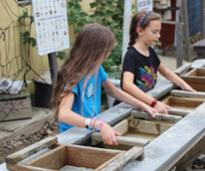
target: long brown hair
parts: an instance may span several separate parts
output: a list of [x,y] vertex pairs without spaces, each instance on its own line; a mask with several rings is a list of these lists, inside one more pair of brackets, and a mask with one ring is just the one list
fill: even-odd
[[137,14],[133,16],[130,27],[130,37],[129,46],[131,46],[135,43],[136,39],[137,37],[138,39],[138,34],[136,30],[138,28],[136,27],[141,27],[142,29],[146,29],[144,28],[148,27],[149,23],[154,20],[161,20],[161,16],[159,14],[152,12],[141,12],[137,13]]
[[64,97],[71,91],[72,87],[76,85],[83,77],[90,74],[96,66],[103,62],[106,58],[113,47],[115,42],[115,38],[114,35],[110,29],[97,23],[89,24],[84,26],[81,32],[77,35],[76,40],[70,52],[70,56],[66,60],[58,74],[56,85],[54,91],[53,104],[58,109],[61,102]]

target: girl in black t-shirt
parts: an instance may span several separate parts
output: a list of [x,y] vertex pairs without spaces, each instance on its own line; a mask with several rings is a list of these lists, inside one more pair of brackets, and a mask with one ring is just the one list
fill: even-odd
[[122,75],[121,76],[121,87],[122,89],[138,99],[148,104],[153,107],[159,112],[167,113],[169,106],[157,100],[153,97],[145,93],[150,90],[155,86],[157,78],[157,71],[166,78],[174,83],[183,89],[189,91],[194,91],[190,86],[172,71],[165,66],[165,65],[161,63],[157,55],[152,47],[150,47],[152,43],[156,42],[160,38],[161,24],[161,17],[157,14],[153,12],[143,12],[136,14],[133,18],[131,22],[130,31],[130,39],[129,46],[124,58]]

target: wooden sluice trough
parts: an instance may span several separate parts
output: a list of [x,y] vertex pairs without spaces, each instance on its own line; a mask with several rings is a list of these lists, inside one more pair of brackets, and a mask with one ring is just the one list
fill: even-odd
[[199,68],[195,69],[190,69],[190,71],[180,76],[188,83],[188,84],[196,90],[199,91],[205,92],[205,68]]
[[100,133],[93,133],[91,136],[92,145],[96,146],[100,146],[102,148],[109,148],[107,149],[113,148],[121,150],[127,150],[133,147],[134,146],[139,146],[143,147],[145,146],[173,125],[183,117],[171,115],[157,114],[159,115],[155,118],[151,118],[147,113],[136,111],[133,110],[128,117],[124,119],[114,126],[114,129],[120,133],[121,135],[117,137],[119,144],[118,146],[111,146],[105,145],[102,143],[102,139],[100,135]]
[[183,116],[187,115],[189,113],[199,106],[200,105],[205,101],[205,93],[198,93],[200,92],[195,93],[179,90],[172,90],[169,96],[168,96],[162,100],[165,104],[169,105],[172,108],[167,112],[170,114],[178,115]]
[[[205,151],[203,148],[205,144],[205,92],[187,92],[180,90],[173,90],[173,84],[168,84],[160,83],[160,89],[153,90],[153,93],[157,98],[162,99],[169,105],[173,107],[167,115],[159,114],[155,118],[151,118],[147,113],[131,109],[129,106],[122,103],[102,113],[97,118],[108,123],[121,133],[121,136],[118,136],[119,146],[115,147],[104,145],[99,134],[86,129],[78,128],[73,128],[57,136],[58,141],[54,143],[40,142],[41,146],[35,145],[22,150],[7,157],[6,163],[8,168],[15,171],[26,170],[39,170],[37,171],[71,169],[76,170],[80,169],[87,170],[99,170],[148,171],[181,171],[187,167],[198,155]],[[31,151],[38,152],[34,155],[31,155]],[[43,151],[42,147],[50,147]],[[188,105],[188,110],[184,108]],[[184,73],[184,69],[180,71]],[[9,171],[5,169],[1,171]]]

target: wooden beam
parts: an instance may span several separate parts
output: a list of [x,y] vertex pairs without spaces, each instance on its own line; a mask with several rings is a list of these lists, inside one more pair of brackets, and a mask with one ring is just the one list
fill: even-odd
[[202,99],[191,98],[181,97],[170,96],[168,97],[164,100],[164,104],[165,102],[166,104],[172,106],[170,107],[183,108],[195,108],[204,102],[204,100]]
[[117,131],[122,135],[126,133],[127,131],[128,133],[128,119],[124,119],[124,120],[114,126],[113,129]]
[[138,134],[153,135],[156,137],[158,136],[165,131],[170,128],[173,124],[173,123],[166,122],[160,121],[153,121],[155,120],[151,121],[138,119],[134,118],[136,119],[132,119],[129,123],[129,128],[128,135],[129,133],[136,134],[134,133]]
[[205,92],[192,92],[181,90],[172,90],[171,93],[172,96],[178,97],[182,97],[195,98],[200,98],[205,99]]
[[127,0],[125,1],[124,2],[124,8],[123,23],[123,39],[122,44],[123,42],[122,51],[122,55],[121,62],[123,63],[125,53],[126,53],[129,41],[129,31],[132,15],[132,0]]
[[134,160],[143,155],[143,148],[139,147],[134,147],[132,148],[118,157],[114,160],[108,164],[103,168],[102,167],[96,170],[101,171],[118,171],[123,169],[123,167],[131,161]]
[[131,112],[131,116],[133,116],[137,118],[142,118],[146,120],[150,120],[161,121],[165,121],[175,123],[181,119],[182,118],[181,116],[177,116],[168,114],[156,113],[158,114],[154,117],[156,118],[153,118],[150,116],[151,115],[145,112],[141,112],[134,110]]
[[205,0],[202,0],[201,10],[202,12],[202,17],[201,21],[202,27],[202,33],[204,39],[205,37],[205,21],[204,23],[205,19]]
[[179,75],[183,75],[183,74],[187,73],[188,69],[189,71],[191,67],[191,63],[187,63],[185,64],[184,64],[180,67],[175,70],[175,73]]
[[171,115],[184,116],[185,116],[191,112],[191,110],[189,109],[184,110],[186,109],[172,108],[168,110],[168,113]]
[[181,76],[181,78],[185,81],[193,88],[198,91],[200,91],[205,92],[205,85],[204,87],[205,83],[205,79],[203,78],[197,78],[189,76]]
[[122,152],[121,150],[116,150],[106,149],[91,147],[75,145],[68,145],[67,148],[67,162],[65,162],[69,165],[79,167],[85,167],[95,169],[101,165],[102,165],[114,157]]
[[[45,171],[45,169],[33,166],[29,166],[19,163],[18,164],[10,168],[9,169],[9,170],[14,171]],[[46,171],[56,171],[58,170],[46,169]]]
[[[120,146],[121,145],[126,145],[131,147],[134,146],[139,146],[143,147],[149,143],[150,141],[146,139],[143,138],[123,136],[117,136],[117,140]],[[95,144],[100,142],[104,142],[103,141],[100,134],[98,133],[94,133],[91,135],[92,141],[92,143]]]
[[67,158],[66,153],[67,155],[67,150],[66,146],[63,146],[61,145],[39,156],[35,157],[35,159],[28,162],[25,164],[28,165],[33,166],[45,169],[49,169],[58,170],[65,165],[66,165],[66,160]]

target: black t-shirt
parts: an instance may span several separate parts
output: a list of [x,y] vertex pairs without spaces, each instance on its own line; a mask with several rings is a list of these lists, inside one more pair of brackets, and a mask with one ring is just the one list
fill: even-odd
[[123,89],[122,85],[123,73],[126,71],[128,71],[134,74],[134,78],[133,83],[139,88],[143,91],[146,92],[150,90],[155,86],[157,78],[157,69],[160,64],[160,60],[155,52],[153,48],[149,47],[149,56],[147,57],[142,54],[139,52],[133,47],[129,47],[127,52],[126,52],[123,64],[123,69],[121,77],[121,88]]

